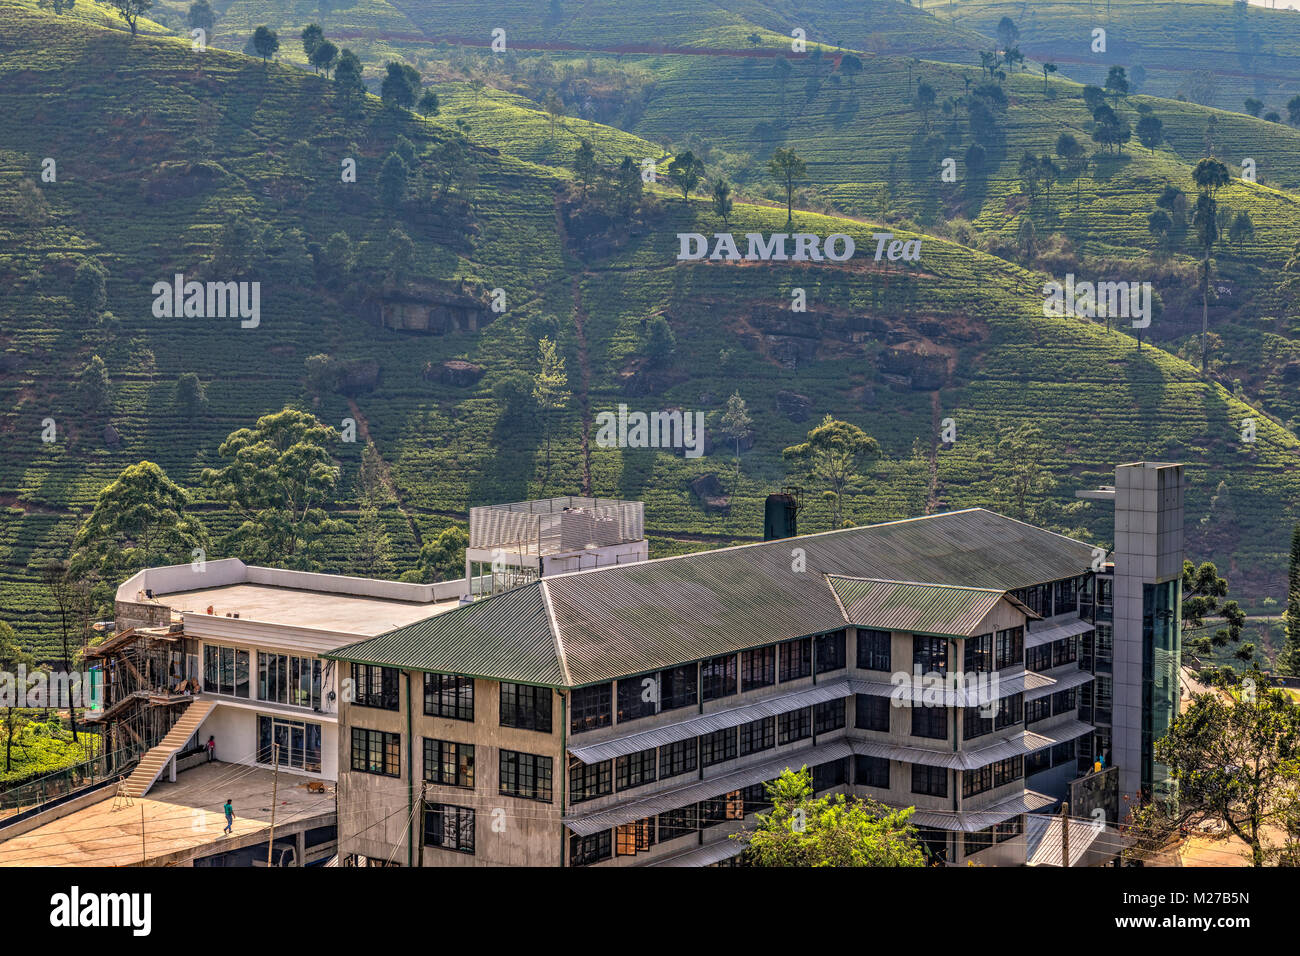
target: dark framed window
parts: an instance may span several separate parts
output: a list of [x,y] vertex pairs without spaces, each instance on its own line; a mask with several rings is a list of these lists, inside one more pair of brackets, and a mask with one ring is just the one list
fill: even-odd
[[964,670],[969,673],[981,673],[993,671],[993,633],[975,636],[965,639],[964,662]]
[[611,682],[590,687],[573,689],[570,696],[570,732],[575,734],[612,725],[613,709],[612,703],[613,689]]
[[656,747],[615,758],[615,773],[617,790],[623,790],[657,780],[656,763],[657,752]]
[[913,635],[913,662],[914,668],[920,666],[922,675],[930,673],[946,674],[948,665],[948,642],[946,638],[921,635]]
[[1025,757],[1025,770],[1027,776],[1050,768],[1051,765],[1050,754],[1051,747],[1048,747],[1030,754]]
[[814,733],[820,735],[846,726],[846,699],[842,698],[836,700],[820,703],[814,706]]
[[659,747],[659,779],[665,779],[695,770],[697,766],[698,749],[697,744],[697,738],[690,739],[665,745]]
[[770,781],[756,784],[743,788],[741,792],[744,809],[746,814],[762,811],[772,806],[772,802],[767,790]]
[[785,744],[810,737],[812,733],[812,708],[809,707],[777,715],[777,740],[779,744]]
[[609,759],[592,764],[586,764],[576,758],[570,757],[569,769],[570,799],[574,804],[613,793],[612,767],[613,761]]
[[819,792],[838,786],[847,785],[849,774],[849,757],[845,757],[817,765],[812,768],[812,785],[815,792]]
[[736,790],[719,797],[703,800],[699,806],[699,825],[703,828],[714,826],[730,820],[742,820],[745,812],[742,790]]
[[475,782],[474,763],[475,745],[425,738],[423,742],[424,746],[424,780],[446,786],[453,786],[473,789]]
[[690,706],[697,705],[697,665],[689,664],[661,671],[659,676],[661,700],[661,710],[665,711]]
[[733,654],[707,659],[701,663],[701,699],[706,702],[737,694],[737,656]]
[[855,761],[855,781],[857,785],[866,786],[883,789],[890,789],[890,772],[891,764],[890,759],[870,756],[856,756]]
[[503,749],[500,753],[499,764],[500,783],[499,792],[504,795],[536,800],[549,803],[552,799],[553,758]]
[[1053,714],[1058,715],[1074,711],[1077,707],[1078,702],[1076,689],[1071,688],[1051,695],[1052,707]]
[[942,707],[914,705],[910,708],[912,713],[911,732],[912,736],[934,739],[946,739],[948,735],[948,708]]
[[948,771],[941,767],[934,767],[918,764],[912,764],[912,793],[940,797],[946,797],[948,793]]
[[1054,582],[1054,614],[1058,615],[1067,612],[1077,611],[1078,607],[1079,581],[1077,577]]
[[1025,720],[1028,725],[1051,716],[1051,697],[1042,697],[1025,703]]
[[739,742],[741,755],[746,755],[775,747],[775,717],[768,717],[744,724],[739,727]]
[[689,806],[658,814],[658,839],[661,844],[682,836],[692,835],[698,832],[698,816],[696,803]]
[[988,848],[992,846],[994,837],[992,826],[980,830],[964,834],[964,853],[968,856]]
[[994,829],[995,841],[998,843],[1005,842],[1019,835],[1023,832],[1023,819],[1018,816],[1002,823],[995,824]]
[[1072,637],[1053,642],[1051,646],[1052,652],[1052,666],[1056,667],[1077,661],[1077,637]]
[[927,857],[932,864],[946,862],[949,854],[948,845],[948,832],[937,828],[917,826],[917,837]]
[[891,635],[889,631],[857,629],[857,666],[861,669],[884,671],[892,671]]
[[617,719],[620,723],[658,713],[659,688],[657,675],[653,673],[617,680]]
[[424,711],[426,715],[471,722],[474,720],[474,679],[459,675],[425,673],[424,678]]
[[963,709],[963,740],[970,741],[993,732],[993,719],[982,715],[982,707],[968,707]]
[[963,797],[968,797],[1012,783],[1023,778],[1025,766],[1023,757],[1018,756],[1010,758],[979,768],[963,771],[962,776],[962,787]]
[[818,674],[831,672],[846,668],[846,631],[842,629],[836,631],[824,633],[816,636],[814,641],[816,668]]
[[204,692],[246,698],[250,698],[250,655],[248,651],[226,646],[210,644],[204,644]]
[[398,672],[396,668],[382,667],[375,665],[353,663],[352,671],[354,699],[353,703],[357,706],[394,711],[399,710]]
[[570,841],[570,866],[585,866],[611,858],[612,852],[612,835],[610,830],[605,830],[585,837],[575,834],[571,834]]
[[1031,671],[1040,672],[1047,670],[1052,666],[1052,648],[1050,644],[1044,644],[1026,649],[1026,668]]
[[1076,758],[1076,743],[1073,739],[1065,742],[1054,745],[1051,749],[1052,753],[1052,762],[1053,766],[1058,766],[1066,763],[1073,762]]
[[1023,722],[1023,693],[1003,698],[998,702],[998,710],[994,720],[994,729],[999,730],[1006,727],[1018,725]]
[[706,767],[736,758],[738,736],[736,728],[728,728],[700,736],[700,765]]
[[319,659],[277,654],[258,651],[258,699],[319,710],[321,702],[321,663]]
[[502,682],[500,686],[500,724],[505,727],[550,733],[552,728],[552,690],[548,688],[521,684]]
[[779,664],[780,680],[783,682],[811,676],[812,672],[812,638],[806,637],[784,642],[779,645]]
[[475,811],[469,808],[444,804],[425,804],[423,840],[424,845],[443,848],[473,855],[475,851]]
[[855,698],[855,728],[885,732],[890,731],[891,701],[890,697],[858,694]]
[[351,770],[380,775],[400,778],[400,734],[352,727]]
[[648,851],[656,843],[656,821],[654,816],[615,827],[615,853],[619,856],[633,856],[640,852]]
[[1024,662],[1024,627],[1017,626],[1006,630],[1001,630],[996,633],[995,648],[995,669],[1002,670]]
[[769,646],[741,652],[741,690],[746,691],[773,685],[775,681],[776,645]]
[[257,763],[277,764],[317,773],[321,772],[321,724],[296,720],[278,715],[274,716],[257,715],[258,742]]

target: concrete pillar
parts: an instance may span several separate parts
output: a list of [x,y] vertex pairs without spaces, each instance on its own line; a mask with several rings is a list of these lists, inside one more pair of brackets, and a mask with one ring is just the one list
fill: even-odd
[[176,781],[177,767],[176,768],[177,760],[176,756],[174,753],[168,761],[169,781],[174,783]]

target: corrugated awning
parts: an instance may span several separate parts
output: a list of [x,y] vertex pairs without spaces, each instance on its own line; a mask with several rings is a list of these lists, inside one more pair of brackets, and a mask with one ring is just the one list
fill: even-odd
[[776,778],[787,768],[810,767],[852,755],[853,749],[847,741],[839,741],[806,748],[716,777],[700,780],[585,814],[575,814],[564,817],[563,822],[574,834],[585,836],[704,800],[714,798],[739,789]]
[[1058,725],[1054,726],[1049,729],[1025,733],[1041,738],[1044,742],[1032,749],[1036,750],[1048,746],[1070,741],[1094,731],[1094,726],[1078,720],[1072,719]]
[[797,692],[738,706],[659,727],[649,729],[582,746],[569,746],[567,751],[587,765],[688,739],[697,736],[738,726],[756,720],[851,696],[854,692],[849,681],[839,680],[834,682],[810,687]]
[[727,838],[657,859],[644,865],[651,867],[659,866],[676,867],[705,867],[739,855],[746,849],[746,840]]
[[[1026,691],[1025,700],[1030,701],[1062,691],[1082,686],[1094,680],[1094,675],[1079,669],[1057,678],[1053,678],[1051,683]],[[1046,675],[1038,675],[1042,677]]]
[[915,825],[932,827],[949,831],[973,832],[1004,822],[1023,813],[1032,813],[1054,804],[1055,798],[1035,791],[1027,790],[985,809],[956,812],[950,811],[928,811],[918,810],[910,819]]
[[1025,637],[1025,645],[1026,649],[1046,644],[1088,632],[1095,629],[1095,625],[1081,619],[1075,619],[1062,623],[1027,631]]
[[[1064,841],[1062,819],[1059,815],[1031,814],[1026,817],[1025,829],[1028,866],[1062,866]],[[1087,822],[1073,820],[1069,829],[1070,866],[1078,866],[1092,845],[1104,834],[1108,834],[1108,843],[1113,843],[1117,834],[1114,829],[1105,825],[1097,826]],[[1117,854],[1122,847],[1123,841],[1114,847]]]
[[[938,704],[937,696],[942,695],[942,706],[955,707],[981,707],[992,701],[1042,688],[1050,688],[1054,683],[1053,679],[1031,671],[1022,671],[1008,677],[998,677],[995,684],[991,674],[974,675],[976,679],[954,687],[951,682],[942,687],[929,686],[925,678],[915,678],[899,684],[885,681],[852,679],[848,682],[854,692],[872,696],[883,696],[923,704]],[[980,684],[979,677],[989,677],[986,682]]]
[[1055,739],[1030,731],[1022,731],[1009,738],[992,742],[982,747],[960,751],[943,751],[870,740],[855,740],[850,743],[855,754],[964,771],[978,769],[1001,760],[1030,753],[1056,743]]

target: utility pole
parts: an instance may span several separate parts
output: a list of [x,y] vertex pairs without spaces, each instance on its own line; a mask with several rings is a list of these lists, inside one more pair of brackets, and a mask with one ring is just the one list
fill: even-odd
[[427,781],[422,782],[419,805],[418,830],[419,835],[418,866],[423,868],[423,849],[424,845],[423,836],[423,832],[425,812],[425,803],[427,788]]
[[1070,864],[1069,841],[1069,826],[1070,822],[1069,811],[1069,804],[1067,800],[1062,807],[1062,830],[1063,852],[1063,861],[1062,866],[1068,868]]
[[140,804],[141,814],[141,827],[142,849],[142,864],[147,863],[147,854],[145,842],[145,807],[144,809],[143,799]]
[[274,835],[276,806],[278,791],[278,741],[273,746],[272,756],[273,770],[273,796],[271,813],[270,830],[268,841],[267,862],[268,869],[272,864],[272,855]]

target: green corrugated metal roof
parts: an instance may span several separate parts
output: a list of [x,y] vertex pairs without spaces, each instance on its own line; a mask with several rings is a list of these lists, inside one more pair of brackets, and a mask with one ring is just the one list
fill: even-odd
[[1005,591],[954,586],[828,576],[828,581],[843,605],[846,622],[858,627],[966,637],[974,634],[978,626],[1005,596]]
[[411,625],[338,649],[326,656],[342,660],[382,664],[397,667],[553,686],[566,686],[558,651],[539,586],[533,583],[447,611]]
[[1000,592],[1085,573],[1092,562],[1092,546],[980,509],[970,510],[558,575],[335,651],[332,657],[426,670],[559,686],[582,686],[845,626],[844,617],[825,575],[960,586]]

